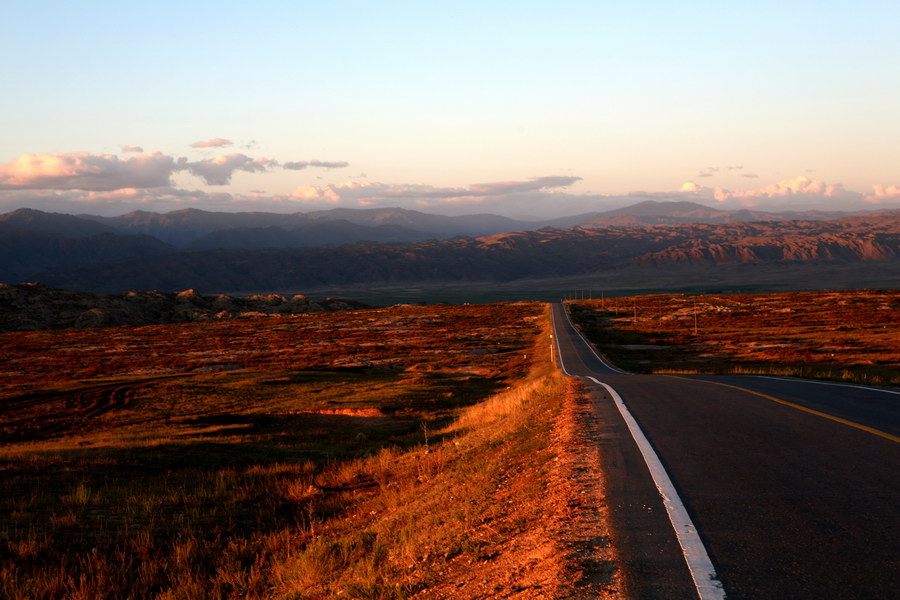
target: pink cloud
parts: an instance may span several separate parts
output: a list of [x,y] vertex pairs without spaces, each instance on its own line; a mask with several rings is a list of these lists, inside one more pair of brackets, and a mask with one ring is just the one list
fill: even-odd
[[[343,161],[326,162],[322,161],[296,162],[287,162],[282,165],[278,161],[265,158],[253,158],[239,153],[221,154],[209,159],[190,161],[185,157],[177,158],[156,152],[121,159],[115,155],[76,153],[23,154],[10,163],[0,164],[0,189],[73,189],[99,191],[126,188],[153,188],[171,185],[171,177],[175,172],[186,171],[201,178],[209,185],[228,185],[235,171],[254,172],[265,172],[279,167],[296,170],[310,166],[322,168],[338,168],[349,165]],[[124,147],[122,151],[137,152],[141,147]]]
[[760,189],[741,191],[729,191],[718,187],[715,194],[716,200],[740,199],[779,199],[803,197],[834,198],[844,197],[849,194],[858,197],[856,193],[846,191],[841,184],[830,184],[803,176],[794,178],[770,185]]
[[121,160],[113,155],[96,155],[83,152],[62,154],[24,154],[10,163],[0,164],[0,189],[75,189],[99,191],[126,188],[150,188],[170,185],[170,176],[177,168],[174,158],[156,152]]
[[546,194],[548,190],[565,187],[581,180],[581,177],[565,176],[549,176],[536,178],[526,181],[511,181],[474,184],[464,188],[435,187],[423,184],[392,184],[364,181],[351,181],[340,184],[330,184],[326,186],[301,186],[290,195],[300,201],[315,201],[353,206],[372,206],[381,203],[399,200],[411,200],[420,206],[436,206],[455,203],[478,203],[490,198],[537,192]]
[[[25,206],[51,212],[87,212],[93,214],[118,215],[135,209],[150,210],[173,210],[181,208],[206,206],[216,209],[221,209],[233,205],[237,199],[230,194],[205,192],[200,190],[187,190],[170,187],[148,189],[128,188],[104,191],[58,190],[32,190],[0,191],[0,212],[12,210]],[[245,203],[244,207],[250,209],[250,203]]]
[[122,146],[120,150],[124,153],[143,153],[144,151],[141,146]]
[[864,194],[843,188],[841,184],[831,184],[804,176],[800,176],[760,188],[747,190],[733,190],[720,187],[705,187],[690,181],[681,188],[680,193],[690,195],[692,199],[714,201],[724,205],[739,207],[758,207],[783,210],[789,209],[833,209],[842,208],[846,209],[861,208]]
[[875,204],[886,203],[900,203],[900,186],[896,185],[888,185],[872,184],[873,191],[871,194],[867,194],[864,198],[867,202]]
[[190,147],[195,148],[211,148],[231,146],[233,142],[229,140],[221,138],[217,138],[209,140],[196,142],[190,145]]

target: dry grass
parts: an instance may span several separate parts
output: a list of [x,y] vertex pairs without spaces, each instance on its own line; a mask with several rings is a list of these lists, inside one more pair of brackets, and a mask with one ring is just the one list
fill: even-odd
[[571,313],[590,339],[622,367],[637,372],[766,374],[820,378],[879,385],[900,385],[900,291],[865,291],[690,296],[678,295],[653,295],[577,302],[570,305]]
[[[245,329],[203,332],[194,325],[118,329],[106,340],[117,356],[105,364],[103,341],[58,331],[1,338],[8,349],[21,342],[3,361],[10,385],[0,403],[5,444],[0,449],[0,598],[345,598],[470,597],[492,593],[445,586],[471,572],[474,564],[493,563],[527,533],[542,531],[553,459],[552,430],[567,383],[551,369],[546,308],[521,304],[490,307],[413,307],[311,318],[242,323]],[[566,563],[552,547],[530,584],[496,580],[515,597],[550,597],[565,578]],[[243,352],[252,369],[206,373],[193,360],[225,345],[228,353]],[[122,368],[138,368],[155,341],[169,339],[169,356],[147,356],[173,366],[172,377],[123,376]],[[25,372],[30,361],[55,365],[57,379],[30,373],[19,382],[12,374]],[[533,566],[515,552],[507,578]],[[88,348],[85,360],[64,364],[68,348]],[[40,334],[55,345],[40,353],[35,345]],[[123,349],[120,345],[128,336],[136,343]],[[329,350],[321,343],[328,338],[338,350]]]

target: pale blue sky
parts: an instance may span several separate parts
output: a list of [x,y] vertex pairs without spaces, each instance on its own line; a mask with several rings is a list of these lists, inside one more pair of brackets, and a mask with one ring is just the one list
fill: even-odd
[[[213,186],[184,171],[173,175],[176,185],[212,192],[286,194],[300,186],[341,185],[349,180],[459,188],[480,182],[521,181],[550,176],[581,177],[566,190],[574,195],[677,191],[685,181],[735,191],[756,189],[802,176],[866,194],[873,185],[900,186],[900,4],[893,2],[551,2],[24,2],[4,0],[0,28],[2,72],[0,163],[8,164],[24,153],[121,154],[122,145],[197,160],[232,151],[282,162],[314,159],[350,162],[349,168],[236,172],[227,186]],[[234,141],[231,147],[200,151],[189,144],[215,138]]]

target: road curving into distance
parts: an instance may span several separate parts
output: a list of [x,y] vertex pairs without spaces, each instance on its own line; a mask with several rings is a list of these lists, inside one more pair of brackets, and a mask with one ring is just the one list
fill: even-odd
[[[615,539],[624,568],[623,579],[630,595],[636,598],[701,598],[756,599],[898,598],[900,577],[900,393],[874,388],[758,377],[682,377],[625,374],[608,365],[573,328],[560,304],[551,306],[560,366],[569,374],[582,377],[593,396],[595,415],[602,422],[601,448],[607,479],[606,490]],[[626,423],[629,413],[656,453],[711,563],[715,582],[688,568],[684,551],[685,541],[676,536],[666,505],[674,499],[662,496]],[[617,408],[614,395],[620,396],[625,415]]]

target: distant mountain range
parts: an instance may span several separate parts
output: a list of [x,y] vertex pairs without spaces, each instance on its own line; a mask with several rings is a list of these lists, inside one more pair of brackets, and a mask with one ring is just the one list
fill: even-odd
[[168,291],[195,287],[207,291],[305,290],[355,285],[437,284],[459,282],[505,282],[524,279],[579,276],[605,269],[619,269],[639,265],[688,265],[887,262],[896,262],[900,253],[900,211],[835,219],[840,213],[770,213],[719,210],[694,203],[648,201],[618,210],[540,222],[519,221],[495,215],[442,216],[401,209],[336,210],[302,214],[208,212],[192,209],[160,214],[139,211],[118,217],[74,216],[23,209],[0,216],[0,282],[38,281],[72,289],[111,292],[144,289]]

